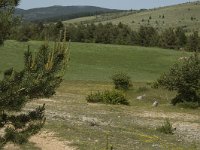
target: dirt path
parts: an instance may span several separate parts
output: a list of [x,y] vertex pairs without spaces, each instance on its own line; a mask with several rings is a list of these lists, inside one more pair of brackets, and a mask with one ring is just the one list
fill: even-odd
[[[34,144],[35,144],[34,146],[42,150],[74,150],[76,149],[70,146],[69,147],[70,143],[71,142],[62,141],[60,140],[56,137],[55,137],[53,132],[46,132],[44,131],[40,133],[32,137],[31,137],[29,141]],[[20,150],[20,147],[17,145],[11,144],[7,144],[4,148],[4,150]]]
[[40,133],[32,137],[31,136],[30,142],[35,143],[35,146],[43,150],[76,150],[68,145],[70,144],[69,142],[61,141],[56,137],[55,138],[54,133],[50,132],[44,132]]

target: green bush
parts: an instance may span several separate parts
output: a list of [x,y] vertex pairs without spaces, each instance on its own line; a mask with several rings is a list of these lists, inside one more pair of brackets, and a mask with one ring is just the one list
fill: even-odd
[[113,82],[115,86],[115,89],[123,90],[127,90],[132,86],[131,79],[127,74],[121,73],[119,73],[112,76],[112,78]]
[[173,105],[177,105],[175,104],[180,103],[188,102],[197,103],[200,107],[200,58],[198,54],[196,53],[195,55],[188,58],[183,61],[176,64],[170,69],[169,73],[162,75],[158,81],[155,84],[156,87],[161,86],[171,91],[177,91],[177,96],[171,101]]
[[102,103],[109,104],[118,105],[120,104],[125,105],[129,105],[129,102],[128,101],[123,94],[124,93],[122,93],[118,91],[103,91],[105,92],[101,92],[93,93],[91,94],[86,97],[87,102],[92,103]]
[[86,97],[87,102],[92,103],[99,103],[103,102],[103,98],[102,93],[98,92],[94,93],[92,93]]
[[162,133],[169,134],[173,134],[174,129],[173,129],[172,125],[169,120],[170,119],[166,119],[162,126],[158,127],[156,130]]

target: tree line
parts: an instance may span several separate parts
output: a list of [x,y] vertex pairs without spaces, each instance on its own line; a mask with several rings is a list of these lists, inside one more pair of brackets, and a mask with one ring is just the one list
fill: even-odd
[[[67,39],[76,42],[100,43],[107,44],[135,45],[141,46],[152,47],[158,47],[172,49],[184,49],[190,51],[200,51],[200,38],[197,30],[190,34],[187,34],[185,30],[181,27],[175,28],[168,28],[160,32],[155,28],[151,26],[142,26],[136,31],[132,30],[129,26],[122,23],[116,24],[109,23],[103,24],[102,23],[96,24],[90,23],[92,24],[78,24],[66,24],[67,30]],[[16,39],[20,41],[25,41],[30,39],[33,40],[42,40],[46,37],[49,37],[51,41],[56,39],[60,30],[64,30],[65,25],[60,21],[58,22],[44,25],[43,23],[27,23],[20,26],[16,30],[16,27],[11,35],[11,39]]]

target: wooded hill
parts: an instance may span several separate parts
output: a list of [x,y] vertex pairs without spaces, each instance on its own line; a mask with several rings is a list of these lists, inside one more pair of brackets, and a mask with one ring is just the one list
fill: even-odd
[[80,17],[87,16],[94,16],[98,14],[98,15],[103,13],[118,12],[119,10],[103,8],[99,7],[89,6],[50,6],[52,7],[37,8],[25,10],[23,9],[17,9],[16,8],[15,15],[20,16],[22,16],[23,20],[28,21],[53,21],[66,20]]

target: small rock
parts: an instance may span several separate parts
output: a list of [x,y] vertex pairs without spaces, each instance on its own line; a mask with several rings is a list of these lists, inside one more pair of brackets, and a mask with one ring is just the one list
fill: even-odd
[[146,94],[143,95],[139,96],[138,95],[137,100],[143,100],[146,96]]
[[159,103],[157,102],[159,101],[155,101],[152,106],[155,107],[157,107]]
[[157,144],[153,144],[152,147],[159,147],[159,145]]

